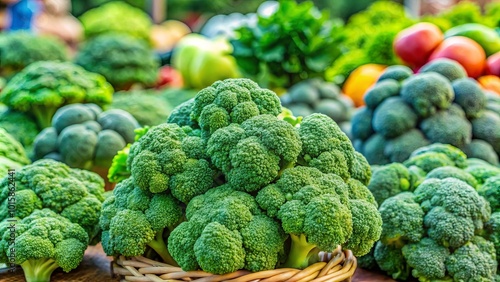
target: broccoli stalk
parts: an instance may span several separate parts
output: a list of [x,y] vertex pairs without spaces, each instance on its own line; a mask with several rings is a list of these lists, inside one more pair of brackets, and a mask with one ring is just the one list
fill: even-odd
[[303,234],[295,235],[297,234],[290,234],[291,244],[289,254],[287,259],[283,266],[284,267],[303,269],[310,265],[311,259],[317,259],[320,250],[315,245],[308,242],[306,236]]
[[177,266],[177,264],[170,254],[167,248],[167,245],[163,238],[163,230],[159,230],[161,231],[156,232],[154,240],[151,240],[147,245],[153,249],[163,260],[165,262],[170,265]]
[[47,128],[51,126],[52,117],[53,117],[58,108],[56,107],[52,107],[44,105],[42,106],[33,106],[31,109],[32,113],[35,117],[37,121],[39,128]]
[[20,265],[22,268],[27,282],[41,282],[50,281],[50,278],[53,271],[59,267],[55,260],[51,259],[43,258],[38,259],[33,259],[27,260]]

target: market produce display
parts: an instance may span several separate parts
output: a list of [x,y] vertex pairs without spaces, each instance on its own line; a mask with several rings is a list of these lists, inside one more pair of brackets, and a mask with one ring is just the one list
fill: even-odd
[[58,108],[68,104],[77,103],[94,103],[101,106],[111,103],[112,97],[113,89],[103,76],[85,71],[83,68],[68,62],[41,61],[31,64],[13,77],[4,88],[0,94],[0,101],[12,109],[33,115],[39,127],[43,129],[50,126],[52,117]]
[[140,126],[131,114],[125,111],[118,109],[112,109],[104,111],[95,104],[81,104],[77,103],[62,107],[55,113],[52,119],[52,126],[48,127],[41,131],[34,141],[33,148],[33,160],[45,158],[53,159],[64,163],[73,168],[77,168],[91,170],[97,172],[104,178],[106,178],[114,156],[128,144],[134,142],[134,130]]
[[142,41],[131,38],[125,35],[109,35],[105,34],[94,38],[88,41],[85,45],[81,47],[74,60],[76,64],[81,66],[89,72],[97,73],[103,75],[109,83],[113,86],[115,90],[124,90],[128,89],[135,84],[140,84],[144,86],[152,86],[157,82],[158,78],[159,58],[154,54],[152,49]]
[[372,164],[386,164],[390,162],[401,162],[408,158],[411,152],[420,147],[433,143],[442,143],[454,145],[466,151],[469,157],[482,158],[497,166],[500,152],[498,135],[500,131],[500,117],[497,112],[489,109],[498,103],[487,101],[486,94],[475,80],[466,77],[466,73],[463,67],[456,62],[448,59],[439,59],[422,66],[420,73],[414,74],[408,67],[400,66],[394,66],[388,67],[373,87],[368,90],[364,97],[366,105],[355,113],[352,119],[352,135],[355,146],[367,159]]
[[[101,205],[104,200],[104,181],[98,175],[88,171],[70,168],[65,164],[52,160],[41,160],[17,170],[13,176],[16,187],[22,187],[16,191],[15,199],[17,207],[13,216],[9,211],[9,196],[10,176],[3,177],[0,181],[0,235],[0,262],[7,263],[10,257],[15,257],[15,263],[21,266],[25,273],[25,277],[28,282],[49,281],[53,271],[59,267],[67,272],[77,267],[80,263],[87,245],[96,243],[100,241],[100,231],[97,223],[101,212]],[[10,223],[8,219],[17,218],[15,246],[10,239]],[[11,255],[14,249],[16,254]]]
[[457,148],[450,145],[435,144],[415,150],[404,163],[394,163],[375,168],[372,179],[368,187],[379,204],[379,211],[383,219],[382,234],[380,240],[368,256],[359,260],[363,267],[378,267],[396,279],[405,281],[413,277],[421,281],[496,281],[499,241],[498,216],[500,212],[498,201],[500,169],[486,162],[477,159],[469,158]]
[[27,32],[14,32],[10,33],[0,33],[0,76],[9,77],[20,71],[27,66],[32,63],[40,61],[48,61],[52,60],[57,61],[66,61],[68,58],[68,53],[67,48],[61,41],[56,38],[39,36],[34,35]]

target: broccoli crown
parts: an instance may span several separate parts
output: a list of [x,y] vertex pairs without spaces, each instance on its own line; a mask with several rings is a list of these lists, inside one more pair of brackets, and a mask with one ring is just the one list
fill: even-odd
[[461,168],[465,168],[468,166],[467,161],[467,156],[459,149],[453,146],[448,144],[435,143],[430,145],[420,148],[411,153],[410,159],[419,155],[431,152],[444,154],[453,164],[451,165]]
[[412,276],[421,279],[420,281],[428,281],[434,279],[436,280],[445,278],[446,274],[446,267],[445,263],[450,253],[448,249],[438,244],[430,238],[425,238],[415,243],[409,243],[402,248],[402,252],[408,265],[412,268]]
[[343,247],[353,251],[356,255],[363,255],[368,254],[373,246],[380,238],[382,231],[382,219],[380,214],[377,210],[377,206],[365,200],[357,199],[349,200],[349,204],[352,216],[353,226],[353,231],[351,236]]
[[459,104],[464,111],[467,118],[472,118],[479,117],[486,106],[486,95],[480,87],[476,80],[469,78],[461,78],[452,82],[453,92],[454,90],[455,96],[454,103]]
[[79,18],[83,25],[86,37],[89,38],[102,34],[111,33],[125,34],[145,41],[149,43],[150,41],[150,29],[152,25],[151,18],[145,12],[126,3],[120,1],[116,1],[99,6],[86,12]]
[[39,36],[23,31],[16,32],[4,33],[0,35],[0,70],[1,68],[0,75],[5,76],[9,76],[18,72],[32,63],[40,61],[66,61],[68,58],[66,47],[59,39],[51,37]]
[[430,143],[419,129],[412,129],[395,138],[387,140],[386,145],[384,149],[384,153],[391,162],[403,162],[409,158],[412,152],[422,147],[429,145]]
[[384,148],[385,144],[387,144],[387,140],[380,134],[374,134],[363,143],[361,144],[359,149],[363,154],[368,162],[373,165],[381,165],[385,164],[390,163],[389,157],[385,155]]
[[472,120],[472,134],[474,138],[480,139],[485,141],[492,145],[496,153],[500,155],[500,115],[492,111],[486,110],[481,116],[477,118]]
[[392,65],[387,67],[379,77],[377,81],[377,83],[386,80],[395,80],[399,82],[400,82],[408,78],[413,75],[413,71],[408,67],[403,65]]
[[150,247],[160,255],[162,259],[169,263],[173,263],[163,239],[163,233],[172,229],[181,222],[183,215],[183,211],[179,201],[170,194],[166,193],[160,193],[154,194],[140,188],[134,184],[134,179],[131,177],[119,182],[113,191],[113,194],[104,201],[101,215],[99,221],[99,225],[103,232],[103,248],[108,255],[122,254],[126,256],[143,255],[147,247]]
[[494,150],[491,144],[483,140],[477,139],[472,139],[472,141],[461,148],[468,158],[476,158],[484,160],[493,165],[499,165],[499,158],[497,154]]
[[404,162],[404,165],[408,167],[413,166],[418,167],[427,173],[439,167],[448,166],[452,166],[455,164],[446,154],[442,153],[434,152],[430,151],[416,155]]
[[[450,81],[453,82],[456,80],[461,80],[467,78],[467,74],[466,71],[462,65],[454,60],[446,58],[439,58],[429,62],[420,68],[419,73],[425,73],[434,72],[440,74],[445,77]],[[452,88],[455,90],[455,87]]]
[[450,81],[438,73],[431,72],[425,73],[417,74],[403,81],[400,93],[404,101],[410,104],[419,117],[424,118],[431,116],[440,109],[447,109],[451,104],[454,98],[454,93]]
[[18,169],[25,165],[29,164],[31,162],[28,158],[24,149],[20,143],[13,137],[9,134],[2,128],[0,128],[0,175],[5,175],[9,169]]
[[62,161],[71,167],[84,169],[109,168],[116,153],[124,148],[126,144],[134,141],[134,130],[140,126],[137,122],[129,113],[122,110],[114,109],[103,112],[100,107],[94,104],[83,104],[75,103],[60,108],[55,114],[52,120],[52,127],[45,128],[36,138],[34,142],[34,159],[50,158]]
[[151,86],[156,82],[158,74],[159,61],[153,52],[146,43],[127,35],[119,34],[105,34],[96,37],[89,41],[80,49],[75,58],[75,63],[81,66],[88,71],[103,75],[110,84],[116,89],[128,89],[132,84],[138,83],[147,86]]
[[383,203],[387,198],[394,196],[402,192],[408,191],[412,191],[414,187],[413,187],[408,169],[403,165],[399,163],[394,163],[387,165],[383,166],[378,169],[374,171],[370,182],[367,187],[373,195],[375,199],[379,205]]
[[485,162],[485,163],[472,164],[466,168],[465,167],[465,171],[469,173],[475,177],[479,185],[483,184],[485,182],[491,177],[492,177],[496,176],[500,174],[500,169]]
[[168,241],[168,248],[173,257],[185,271],[200,269],[216,274],[222,274],[244,269],[255,271],[274,269],[278,263],[285,239],[285,234],[278,222],[262,214],[255,201],[254,197],[244,192],[233,190],[229,185],[223,185],[194,198],[187,206],[186,213],[188,221],[180,224],[170,235]]
[[180,104],[173,109],[168,117],[167,122],[168,123],[174,123],[179,125],[180,126],[189,126],[192,128],[198,128],[198,124],[194,121],[191,118],[191,114],[195,101],[194,97]]
[[393,138],[401,135],[405,133],[416,126],[418,118],[417,115],[408,104],[399,97],[391,97],[384,100],[374,111],[372,123],[374,130],[386,138]]
[[10,217],[17,217],[22,219],[32,213],[35,209],[45,208],[49,209],[67,218],[72,222],[78,224],[89,234],[89,238],[93,238],[97,235],[98,231],[97,225],[101,208],[101,204],[104,199],[103,195],[104,191],[104,181],[96,174],[88,171],[76,169],[72,169],[63,163],[48,159],[44,159],[25,166],[15,172],[16,197],[16,206],[19,207],[14,214],[8,214],[9,176],[4,177],[0,181],[0,210],[5,211],[0,214],[0,221]]
[[50,126],[51,120],[57,109],[67,104],[78,103],[94,103],[101,106],[111,103],[112,98],[113,88],[106,81],[104,77],[98,74],[88,72],[78,66],[68,62],[58,62],[42,61],[31,64],[13,77],[7,84],[0,94],[0,101],[11,108],[19,111],[32,113],[36,118],[37,123],[42,129]]
[[133,176],[135,185],[144,190],[154,193],[159,193],[168,190],[179,200],[186,203],[194,196],[205,192],[214,186],[215,173],[206,158],[200,158],[200,155],[204,155],[205,149],[205,143],[199,136],[189,136],[182,128],[175,124],[162,124],[151,128],[131,146],[127,163],[128,168]]
[[380,241],[376,243],[374,251],[374,258],[380,269],[384,271],[395,279],[402,280],[407,280],[410,275],[410,268],[406,262],[401,249],[402,248],[391,245],[385,245]]
[[366,140],[375,133],[372,126],[373,112],[369,107],[364,106],[357,109],[354,113],[351,120],[351,132],[353,139]]
[[444,179],[449,177],[461,180],[465,182],[474,188],[477,188],[478,184],[475,178],[469,173],[463,170],[453,166],[444,166],[435,169],[429,172],[426,177],[427,179],[432,178]]
[[[87,247],[89,239],[88,235],[82,227],[59,215],[48,209],[43,209],[34,211],[34,212],[16,223],[16,235],[14,243],[10,242],[11,238],[11,232],[6,224],[0,223],[0,245],[4,245],[6,248],[0,248],[0,261],[7,262],[1,258],[15,257],[15,263],[22,266],[27,282],[42,281],[49,281],[52,273],[55,269],[61,267],[63,271],[68,272],[78,266],[83,259],[84,252]],[[10,252],[15,249],[15,254]]]
[[[166,122],[172,110],[172,106],[167,101],[157,94],[146,92],[138,91],[133,93],[125,92],[118,92],[113,95],[113,103],[107,108],[120,109],[129,112],[137,121],[142,126],[154,126]],[[179,124],[181,126],[188,125],[190,124]],[[174,121],[168,121],[172,123],[178,123]]]
[[496,257],[498,262],[500,259],[500,212],[494,212],[491,216],[489,221],[487,222],[486,223],[484,227],[484,231],[482,235],[485,238],[489,241],[493,243],[496,250]]
[[391,97],[399,95],[400,86],[399,82],[393,79],[385,79],[379,82],[378,82],[373,86],[365,93],[363,98],[367,107],[371,109],[376,109],[382,102]]
[[484,183],[484,184],[479,187],[478,191],[479,195],[483,197],[489,202],[492,212],[500,212],[500,175],[499,175],[488,178]]
[[267,89],[260,88],[256,83],[248,79],[241,78],[239,79],[228,79],[216,82],[210,86],[203,89],[196,95],[192,108],[191,119],[197,122],[207,136],[213,134],[217,129],[225,127],[232,123],[240,124],[254,116],[267,114],[275,116],[281,114],[281,105],[278,96],[273,92]]
[[40,131],[36,123],[33,118],[25,113],[12,110],[8,109],[0,114],[0,127],[6,131],[22,145],[28,154],[30,154],[32,148],[32,144],[37,135]]
[[241,125],[233,124],[215,131],[207,142],[207,152],[210,156],[212,163],[224,173],[229,184],[239,189],[244,189],[249,192],[255,191],[268,184],[276,178],[283,169],[296,162],[301,149],[301,143],[298,133],[292,125],[271,115],[260,115],[244,121]]
[[471,142],[472,136],[472,125],[466,118],[464,111],[460,107],[455,104],[452,104],[449,109],[439,111],[433,115],[425,119],[420,123],[420,127],[425,136],[433,143],[438,143],[449,144],[457,147],[461,147]]

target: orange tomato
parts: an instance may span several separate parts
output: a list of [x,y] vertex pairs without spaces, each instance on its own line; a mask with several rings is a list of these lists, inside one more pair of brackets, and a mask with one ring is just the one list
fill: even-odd
[[500,95],[500,77],[499,77],[495,75],[486,75],[478,78],[477,80],[483,89],[495,92],[496,94]]
[[375,84],[377,80],[383,72],[387,66],[375,64],[367,64],[359,67],[352,72],[349,76],[344,84],[343,89],[343,93],[348,96],[352,99],[356,107],[364,106],[364,102],[363,98],[365,93],[371,86]]

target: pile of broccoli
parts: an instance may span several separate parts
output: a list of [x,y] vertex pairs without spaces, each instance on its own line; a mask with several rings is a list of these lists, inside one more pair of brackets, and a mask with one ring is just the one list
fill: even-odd
[[468,157],[483,159],[497,166],[500,152],[500,123],[499,104],[490,99],[475,80],[468,78],[463,67],[453,60],[442,58],[425,64],[416,75],[407,67],[398,65],[388,67],[381,76],[376,84],[365,93],[364,100],[366,105],[353,114],[351,132],[355,148],[363,154],[370,164],[377,165],[403,161],[409,157],[411,152],[421,147],[434,143],[452,144],[464,151]]
[[85,71],[83,68],[68,62],[40,61],[30,65],[14,76],[0,93],[0,101],[6,105],[11,109],[22,112],[28,113],[34,116],[38,126],[42,129],[50,126],[52,118],[57,109],[65,105],[75,103],[94,103],[101,106],[111,103],[112,97],[113,89],[103,76]]
[[360,266],[367,268],[379,268],[396,279],[405,281],[413,277],[421,281],[495,281],[500,256],[500,169],[480,159],[469,158],[457,148],[447,144],[434,144],[420,148],[413,152],[410,158],[403,163],[394,163],[375,168],[368,187],[379,205],[379,211],[383,220],[382,233],[379,241],[368,255],[360,258]]
[[33,145],[33,158],[36,160],[45,158],[52,159],[66,163],[69,167],[91,170],[97,172],[104,178],[106,177],[114,156],[128,144],[134,142],[135,129],[139,128],[139,125],[132,115],[125,111],[118,109],[113,109],[105,111],[95,104],[83,104],[75,103],[60,108],[55,114],[52,120],[52,126],[44,129],[36,138]]
[[[83,254],[88,245],[99,242],[101,232],[98,225],[104,196],[104,181],[96,174],[85,170],[73,169],[62,163],[52,160],[40,160],[16,170],[13,175],[8,175],[0,179],[0,263],[10,263],[11,258],[15,257],[15,264],[22,266],[27,282],[49,281],[53,271],[59,267],[67,272],[77,267],[83,259]],[[13,242],[10,227],[14,221],[16,226],[16,236]],[[16,207],[13,212],[11,206],[14,202]],[[13,189],[12,179],[16,185]],[[15,249],[15,254],[10,253]]]
[[348,138],[331,118],[322,114],[313,114],[301,120],[282,112],[280,101],[276,94],[247,79],[226,79],[202,90],[193,99],[182,104],[170,114],[169,122],[143,130],[138,130],[138,140],[131,145],[126,161],[130,176],[119,182],[111,195],[105,200],[99,223],[102,230],[102,244],[107,255],[143,256],[159,259],[188,271],[200,269],[215,274],[223,274],[245,269],[253,272],[274,269],[280,267],[304,268],[319,260],[319,251],[331,252],[340,245],[353,251],[356,256],[368,253],[381,234],[382,219],[377,210],[378,205],[366,186],[370,180],[372,170],[362,155],[355,151]]
[[81,66],[88,71],[103,75],[110,84],[116,89],[127,90],[136,83],[146,87],[154,85],[158,78],[159,59],[148,45],[142,41],[127,35],[119,34],[105,34],[96,37],[86,42],[84,46],[80,48],[75,58],[75,63]]
[[38,36],[27,32],[19,31],[17,32],[4,33],[0,34],[0,76],[10,77],[32,63],[40,61],[65,61],[68,59],[67,48],[63,42],[56,38],[50,37]]
[[7,175],[9,169],[18,169],[25,165],[31,163],[30,159],[28,158],[24,149],[22,145],[2,128],[0,128],[0,175],[2,176]]

